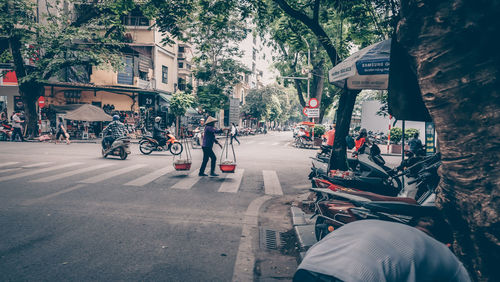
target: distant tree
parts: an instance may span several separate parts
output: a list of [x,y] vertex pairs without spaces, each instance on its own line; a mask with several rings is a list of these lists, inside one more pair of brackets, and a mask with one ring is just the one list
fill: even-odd
[[177,92],[172,95],[172,97],[170,100],[169,114],[172,114],[176,119],[176,131],[178,135],[179,133],[179,121],[180,117],[185,115],[187,110],[188,109],[193,105],[195,101],[195,97],[193,95],[183,92]]
[[25,0],[7,0],[0,2],[0,38],[7,39],[9,56],[2,56],[12,60],[19,84],[19,93],[25,106],[25,112],[27,123],[27,134],[32,137],[37,135],[37,124],[36,101],[44,93],[44,85],[50,78],[56,78],[61,75],[61,70],[73,66],[89,67],[94,66],[104,66],[118,69],[122,64],[119,54],[120,47],[113,38],[103,36],[97,31],[110,20],[110,15],[102,15],[96,18],[89,18],[79,22],[79,18],[73,16],[60,1],[51,6],[52,1],[47,1],[47,11],[40,11],[39,19],[35,12],[37,8],[33,1]]

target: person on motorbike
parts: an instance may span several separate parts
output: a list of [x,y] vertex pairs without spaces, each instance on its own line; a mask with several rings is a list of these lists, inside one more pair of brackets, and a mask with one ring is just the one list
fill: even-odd
[[415,133],[414,133],[413,137],[409,142],[409,148],[410,152],[414,154],[416,156],[420,156],[425,155],[425,153],[423,149],[424,147],[421,141],[418,137],[419,137],[419,133],[417,132]]
[[355,155],[359,153],[364,153],[365,147],[370,144],[367,134],[367,130],[364,128],[362,128],[359,133],[359,135],[355,140],[355,152],[353,152],[353,155]]
[[111,146],[116,139],[126,136],[127,132],[126,128],[124,124],[120,122],[120,118],[119,115],[113,115],[113,121],[106,126],[103,130],[102,132],[104,137],[102,141],[102,146],[106,151]]
[[167,139],[163,136],[166,134],[169,134],[169,132],[170,131],[161,129],[160,125],[161,119],[159,116],[155,118],[155,122],[153,128],[153,138],[158,141],[160,150],[163,148],[161,147],[166,145],[166,143]]

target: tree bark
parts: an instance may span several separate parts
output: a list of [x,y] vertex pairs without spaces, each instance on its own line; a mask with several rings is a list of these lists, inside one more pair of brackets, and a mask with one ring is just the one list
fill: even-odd
[[500,258],[500,195],[499,183],[500,175],[499,141],[500,129],[500,89],[500,57],[496,40],[500,32],[498,17],[500,13],[500,1],[449,0],[445,1],[419,0],[402,0],[401,17],[397,32],[397,39],[409,54],[423,95],[423,99],[435,123],[442,157],[442,165],[440,169],[441,181],[439,185],[437,203],[451,224],[455,234],[454,250],[469,271],[472,279],[479,280],[500,281],[500,269],[498,265]]
[[330,158],[329,169],[348,170],[349,166],[347,160],[347,146],[345,138],[348,135],[350,126],[352,112],[355,104],[357,94],[361,91],[359,90],[348,90],[346,87],[341,94],[339,102],[339,106],[337,112],[337,121],[335,129],[335,133],[334,144]]

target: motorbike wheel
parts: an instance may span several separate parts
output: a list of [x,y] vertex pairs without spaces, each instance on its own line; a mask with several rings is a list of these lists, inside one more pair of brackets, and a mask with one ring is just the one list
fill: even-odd
[[179,155],[183,150],[183,145],[181,143],[177,142],[174,142],[176,143],[171,144],[170,149],[169,149],[172,154],[175,155]]
[[329,232],[326,226],[324,218],[318,216],[315,223],[315,236],[317,241],[319,241],[329,234]]
[[148,140],[144,140],[139,143],[139,148],[141,152],[142,153],[146,155],[147,155],[151,154],[154,148],[153,144],[149,141]]
[[126,159],[128,155],[124,148],[119,148],[119,155],[121,160],[125,160]]

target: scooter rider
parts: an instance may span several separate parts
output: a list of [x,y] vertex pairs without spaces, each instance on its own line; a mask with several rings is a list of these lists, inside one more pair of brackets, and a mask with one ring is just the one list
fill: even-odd
[[108,149],[113,143],[118,138],[126,136],[127,132],[126,128],[123,123],[119,122],[120,117],[118,115],[114,115],[113,117],[113,121],[104,128],[102,132],[103,132],[103,136],[105,136],[102,141],[102,146],[104,149]]
[[158,116],[155,118],[155,122],[153,128],[153,138],[158,141],[160,147],[162,147],[166,145],[166,139],[163,134],[167,134],[170,133],[166,130],[161,129],[160,125],[161,119],[162,118]]

